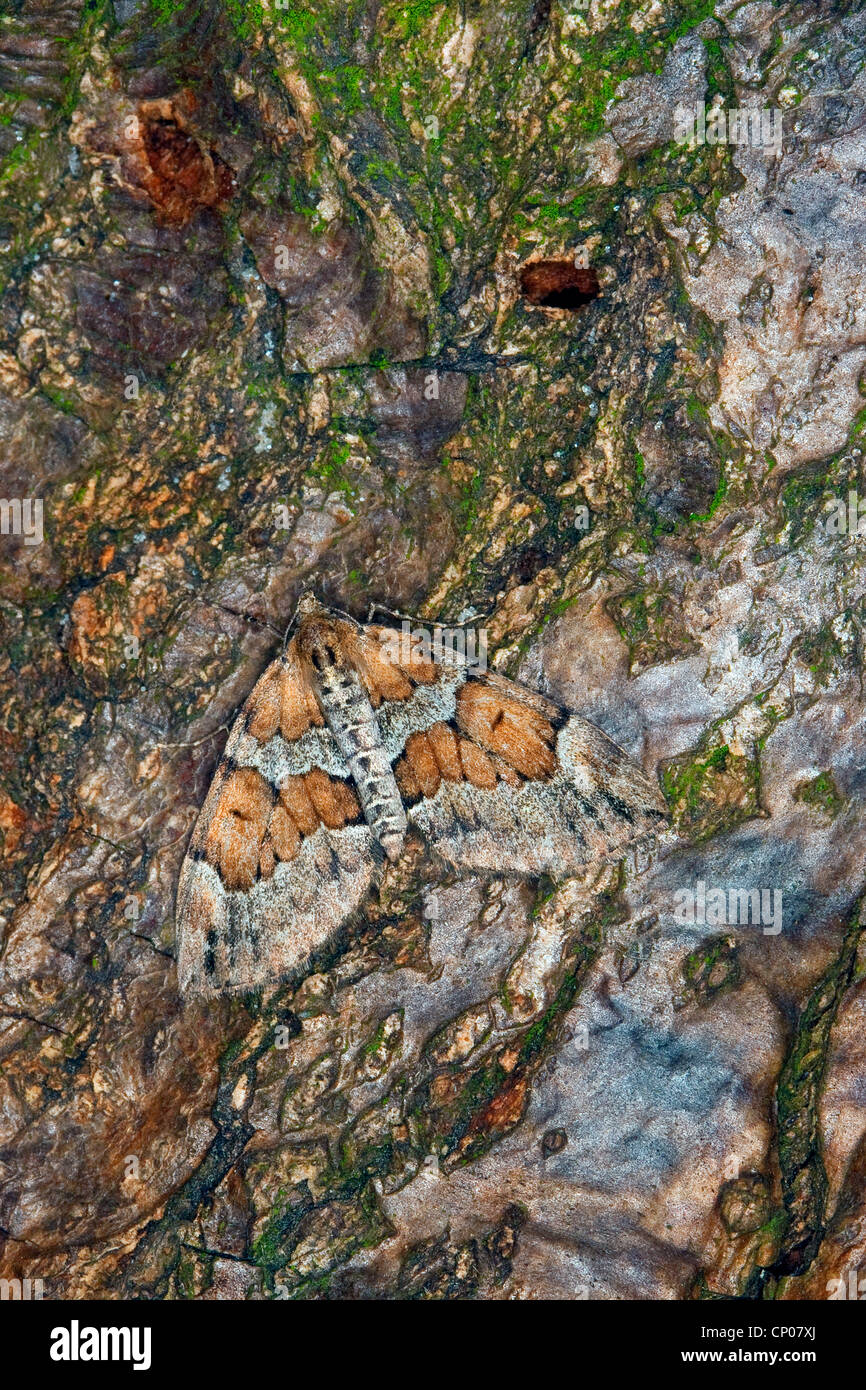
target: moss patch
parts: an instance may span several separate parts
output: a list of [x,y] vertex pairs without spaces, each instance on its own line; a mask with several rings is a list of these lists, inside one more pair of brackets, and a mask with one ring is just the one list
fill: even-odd
[[685,754],[671,760],[662,769],[662,785],[678,830],[694,842],[702,842],[759,814],[760,810],[758,798],[760,774],[758,760],[732,753],[727,745],[722,745],[698,755]]
[[735,988],[741,979],[741,971],[735,939],[725,934],[707,939],[694,951],[687,955],[682,964],[682,971],[685,981],[699,1003],[705,1003],[724,990]]
[[844,800],[839,792],[831,771],[827,770],[812,779],[796,785],[794,795],[796,800],[813,807],[832,820],[838,815],[844,804]]

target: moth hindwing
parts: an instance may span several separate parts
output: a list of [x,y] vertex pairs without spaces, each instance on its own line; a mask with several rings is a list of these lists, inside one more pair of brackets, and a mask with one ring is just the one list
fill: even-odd
[[459,868],[563,877],[591,860],[614,854],[661,823],[666,812],[658,786],[594,725],[522,686],[471,666],[456,652],[437,650],[434,661],[421,636],[356,622],[305,597],[299,605],[296,629],[282,656],[266,668],[234,724],[190,841],[178,887],[179,980],[183,991],[249,990],[301,972],[328,944],[380,875],[385,859],[398,859],[410,821],[446,861]]

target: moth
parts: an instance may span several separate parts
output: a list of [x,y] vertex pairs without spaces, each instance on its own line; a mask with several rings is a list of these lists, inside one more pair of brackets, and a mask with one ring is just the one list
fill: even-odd
[[666,808],[657,785],[593,724],[525,687],[469,663],[459,652],[437,648],[435,661],[420,635],[360,623],[305,594],[298,604],[294,632],[282,655],[266,669],[236,719],[189,843],[179,879],[177,906],[179,983],[184,992],[240,991],[275,983],[304,969],[324,950],[382,873],[386,861],[400,858],[410,823],[448,864],[459,869],[563,878],[591,860],[610,857],[663,822]]

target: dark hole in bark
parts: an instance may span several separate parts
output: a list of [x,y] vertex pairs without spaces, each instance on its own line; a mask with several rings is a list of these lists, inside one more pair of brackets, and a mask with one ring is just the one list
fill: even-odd
[[546,558],[542,551],[535,547],[529,547],[521,552],[517,557],[514,569],[517,577],[521,583],[529,583],[545,565]]
[[577,268],[570,260],[549,259],[533,262],[523,266],[520,272],[520,283],[521,291],[531,304],[542,307],[578,310],[596,298],[601,291],[597,273],[592,269]]
[[547,26],[550,22],[551,10],[551,0],[536,0],[530,16],[529,29],[530,35],[534,35],[541,29]]

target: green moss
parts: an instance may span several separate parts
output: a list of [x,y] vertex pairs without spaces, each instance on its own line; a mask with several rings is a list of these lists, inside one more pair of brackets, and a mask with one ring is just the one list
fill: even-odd
[[825,624],[815,632],[805,634],[798,643],[798,654],[808,667],[820,686],[827,686],[843,664],[844,654],[840,645],[829,624]]
[[80,415],[81,404],[62,390],[48,386],[42,386],[41,393],[58,409],[65,414],[76,416]]
[[722,991],[735,988],[741,979],[741,972],[735,943],[726,934],[708,938],[683,960],[682,969],[684,979],[698,1000],[705,1003]]
[[518,1066],[527,1067],[534,1063],[546,1049],[559,1022],[571,1006],[577,993],[578,986],[587,965],[596,953],[587,945],[581,945],[578,952],[578,960],[563,981],[553,1001],[545,1012],[527,1031],[523,1040],[518,1058]]
[[332,491],[341,493],[350,506],[357,500],[358,488],[352,477],[347,474],[346,468],[350,458],[352,445],[348,441],[334,438],[328,444],[323,452],[310,468],[310,475],[325,485]]
[[682,605],[664,588],[658,589],[645,588],[619,595],[608,604],[608,612],[613,619],[622,638],[628,644],[630,662],[633,668],[640,669],[685,655],[695,647],[695,641],[685,629],[682,620]]
[[863,407],[856,415],[850,431],[850,438],[852,442],[860,440],[866,433],[866,407]]
[[418,35],[426,26],[427,22],[442,5],[443,0],[407,0],[399,5],[398,12],[393,21],[393,34],[403,39],[409,39]]
[[844,801],[833,778],[832,772],[828,770],[808,781],[799,784],[795,790],[795,799],[813,807],[822,812],[832,820],[837,816],[844,805]]
[[819,1105],[833,1026],[840,1003],[854,976],[861,930],[858,904],[838,955],[819,981],[799,1019],[791,1049],[780,1074],[776,1097],[778,1124],[778,1152],[784,1205],[789,1218],[784,1255],[785,1273],[805,1271],[813,1259],[822,1238],[828,1185],[824,1163],[819,1114]]
[[808,535],[814,528],[815,524],[821,513],[821,503],[829,487],[828,478],[824,472],[811,471],[788,481],[780,494],[787,522],[790,527],[790,540],[793,545],[802,537]]
[[635,455],[635,475],[632,490],[636,496],[642,491],[645,484],[646,474],[645,460],[643,454],[636,450]]
[[244,40],[250,40],[262,26],[265,15],[264,7],[260,0],[223,0],[229,18],[238,37]]
[[788,711],[776,705],[767,703],[768,693],[755,697],[755,703],[761,707],[766,721],[766,726],[758,736],[756,740],[756,747],[758,754],[762,752],[768,739],[779,723],[787,717]]
[[530,228],[541,232],[549,239],[567,240],[584,217],[590,216],[593,221],[603,220],[612,200],[610,190],[593,188],[563,202],[553,199],[542,200],[538,195],[531,195],[514,217],[514,225],[520,232]]
[[728,488],[728,480],[723,467],[716,490],[706,513],[702,514],[690,514],[689,522],[706,522],[712,519],[727,494]]
[[670,7],[675,11],[670,17],[669,26],[665,30],[664,37],[666,45],[671,46],[681,38],[692,31],[696,26],[714,15],[716,8],[716,0],[681,0],[678,5]]
[[333,68],[319,79],[332,85],[334,98],[338,101],[344,115],[349,116],[362,109],[366,103],[363,85],[366,77],[365,70],[356,64],[346,63]]
[[263,1270],[272,1271],[284,1265],[295,1244],[297,1229],[303,1217],[309,1209],[309,1203],[291,1203],[289,1195],[281,1189],[278,1193],[267,1221],[261,1233],[252,1246],[252,1258]]
[[297,0],[287,0],[285,7],[271,10],[271,21],[277,31],[288,39],[291,44],[304,47],[316,33],[321,23],[321,6],[297,3]]
[[187,9],[186,0],[150,0],[150,13],[158,24],[168,24],[177,16],[181,14]]
[[760,764],[757,759],[733,754],[727,745],[720,745],[701,756],[685,755],[671,760],[664,768],[662,774],[662,787],[680,832],[697,844],[728,830],[759,813]]
[[729,748],[725,744],[715,749],[704,762],[696,761],[685,766],[678,774],[669,768],[662,782],[670,799],[680,800],[685,797],[689,804],[696,805],[700,789],[707,773],[710,769],[725,768],[729,755]]
[[237,1039],[228,1044],[221,1055],[220,1060],[220,1068],[222,1073],[225,1074],[244,1049],[243,1040]]
[[484,491],[485,477],[482,469],[476,469],[471,478],[462,485],[458,499],[457,508],[460,530],[466,534],[471,532],[478,518],[481,499]]
[[[440,1149],[446,1153],[451,1152],[466,1134],[475,1115],[485,1109],[506,1083],[508,1076],[498,1060],[494,1059],[471,1073],[456,1102],[440,1116],[435,1117],[433,1134],[438,1137]],[[479,1145],[484,1146],[486,1137],[479,1135]]]

